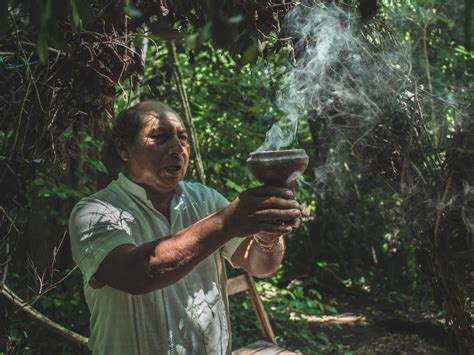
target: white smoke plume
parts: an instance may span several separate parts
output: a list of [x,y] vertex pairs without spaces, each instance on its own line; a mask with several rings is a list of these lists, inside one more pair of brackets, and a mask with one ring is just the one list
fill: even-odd
[[295,65],[290,68],[283,81],[280,94],[277,101],[278,107],[283,113],[283,118],[268,131],[264,143],[257,150],[278,150],[291,144],[296,134],[299,119],[309,112],[318,116],[323,115],[331,120],[336,120],[341,117],[360,127],[373,126],[375,121],[381,118],[384,106],[393,104],[405,85],[410,67],[409,62],[400,50],[392,50],[374,51],[379,39],[373,35],[371,43],[361,36],[361,28],[355,15],[334,5],[321,5],[309,6],[301,4],[290,11],[285,18],[285,30],[294,40]]

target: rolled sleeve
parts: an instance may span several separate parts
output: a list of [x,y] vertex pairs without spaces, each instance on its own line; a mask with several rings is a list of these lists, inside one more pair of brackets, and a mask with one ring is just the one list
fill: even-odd
[[71,214],[69,221],[69,228],[73,258],[78,265],[87,283],[89,282],[98,269],[103,260],[112,250],[121,245],[128,244],[136,245],[132,235],[131,226],[134,222],[134,218],[127,212],[119,209],[109,204],[96,200],[82,200],[76,205]]
[[228,262],[229,262],[231,266],[235,268],[240,268],[234,264],[233,265],[232,259],[231,259],[236,250],[241,244],[245,239],[246,238],[234,238],[228,242],[222,247],[222,251],[223,255]]

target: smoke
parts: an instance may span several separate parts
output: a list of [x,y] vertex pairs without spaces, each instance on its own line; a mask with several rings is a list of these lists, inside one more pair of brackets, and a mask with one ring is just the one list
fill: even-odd
[[379,44],[379,38],[375,37],[370,38],[371,43],[361,36],[361,28],[354,14],[333,5],[323,5],[309,6],[301,4],[290,11],[285,18],[284,28],[286,33],[293,38],[295,63],[288,71],[283,81],[277,103],[279,109],[283,114],[283,118],[268,131],[264,142],[256,151],[277,150],[289,146],[295,137],[298,126],[298,120],[309,112],[316,116],[322,115],[331,120],[342,118],[361,128],[371,126],[382,117],[384,106],[393,104],[405,84],[410,67],[409,62],[401,53],[399,49],[375,52],[374,47]]
[[[406,208],[408,217],[429,225],[437,215],[434,211],[451,211],[461,217],[468,231],[472,233],[473,219],[472,215],[473,189],[461,172],[464,188],[445,200],[439,201],[439,190],[445,191],[445,165],[439,152],[442,146],[433,141],[438,116],[446,120],[446,108],[458,127],[469,129],[464,117],[452,96],[443,101],[432,92],[425,92],[412,77],[410,57],[391,32],[382,24],[375,24],[367,29],[358,22],[357,16],[333,4],[329,5],[320,4],[311,6],[300,4],[291,10],[285,18],[284,29],[286,36],[292,39],[295,59],[283,78],[277,102],[278,109],[283,113],[282,119],[270,129],[263,144],[258,150],[278,150],[291,144],[295,136],[300,118],[307,117],[324,123],[315,126],[323,127],[327,137],[318,132],[318,146],[324,146],[326,162],[319,162],[314,172],[315,181],[306,183],[313,186],[322,198],[327,192],[343,192],[348,184],[353,183],[357,194],[356,178],[351,176],[348,155],[356,156],[364,165],[364,170],[378,175],[404,198],[410,201]],[[462,170],[455,161],[469,158],[460,149],[458,158],[449,157],[450,169]],[[467,147],[467,132],[457,138],[466,140]],[[429,109],[425,111],[422,105],[424,98]],[[418,218],[423,208],[425,218]],[[440,131],[439,137],[447,132]]]

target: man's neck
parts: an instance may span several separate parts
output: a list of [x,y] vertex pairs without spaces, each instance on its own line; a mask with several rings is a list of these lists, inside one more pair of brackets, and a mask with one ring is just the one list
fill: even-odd
[[145,190],[147,197],[152,203],[154,207],[166,217],[169,222],[170,220],[170,204],[172,199],[175,192],[174,190],[169,192],[159,192],[145,185],[141,185]]
[[170,220],[170,204],[174,194],[177,187],[171,191],[161,192],[144,183],[138,181],[131,176],[125,173],[128,179],[129,179],[144,189],[147,197],[152,203],[156,210],[157,210],[161,213],[166,217],[169,222]]

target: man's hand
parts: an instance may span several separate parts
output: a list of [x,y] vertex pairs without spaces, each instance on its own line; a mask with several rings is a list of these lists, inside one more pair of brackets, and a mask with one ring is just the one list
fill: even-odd
[[[273,233],[261,232],[256,234],[256,235],[260,241],[264,242],[266,244],[272,244],[276,242],[279,238],[279,237],[283,235],[277,235]],[[310,216],[309,210],[305,207],[301,207],[301,218],[296,218],[290,221],[285,221],[284,223],[293,227],[293,228],[297,228],[301,225],[302,218],[306,218]]]
[[241,237],[261,233],[270,237],[277,238],[278,236],[290,233],[299,223],[299,218],[307,216],[307,210],[302,207],[297,201],[293,200],[293,193],[290,189],[270,186],[263,186],[248,190],[243,193],[227,207],[221,211],[224,223],[223,228],[231,237]]

